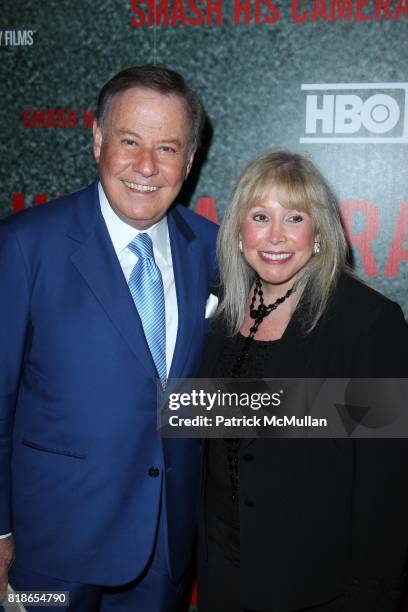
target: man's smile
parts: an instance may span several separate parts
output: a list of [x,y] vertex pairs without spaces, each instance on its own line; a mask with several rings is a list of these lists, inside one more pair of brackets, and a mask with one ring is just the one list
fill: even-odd
[[136,183],[123,180],[122,182],[130,189],[139,192],[152,192],[157,191],[160,187],[141,184]]

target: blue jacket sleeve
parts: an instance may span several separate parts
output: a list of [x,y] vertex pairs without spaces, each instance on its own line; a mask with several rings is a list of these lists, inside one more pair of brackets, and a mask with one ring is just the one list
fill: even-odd
[[26,267],[19,244],[15,235],[7,223],[3,221],[0,225],[0,534],[4,534],[12,530],[10,515],[10,471],[11,445],[14,415],[18,396],[19,384],[24,356],[29,315],[29,291]]

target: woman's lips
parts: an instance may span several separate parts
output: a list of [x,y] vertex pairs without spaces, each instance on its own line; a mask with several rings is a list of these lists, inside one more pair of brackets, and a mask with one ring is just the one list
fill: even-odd
[[259,255],[262,260],[266,263],[271,264],[282,264],[287,262],[293,255],[293,253],[287,252],[274,252],[258,251]]

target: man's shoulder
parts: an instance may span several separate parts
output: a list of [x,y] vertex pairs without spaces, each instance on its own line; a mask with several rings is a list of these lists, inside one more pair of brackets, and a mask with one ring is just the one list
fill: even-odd
[[172,218],[183,223],[198,237],[207,237],[212,240],[215,240],[218,232],[219,226],[213,222],[184,206],[180,205],[176,205],[170,209],[168,215]]
[[20,233],[36,231],[40,232],[42,228],[47,231],[51,226],[57,229],[66,227],[77,213],[86,215],[86,202],[89,202],[89,213],[95,202],[95,198],[97,195],[97,181],[95,181],[79,191],[63,196],[57,198],[46,203],[26,209],[10,216],[1,222],[11,230]]

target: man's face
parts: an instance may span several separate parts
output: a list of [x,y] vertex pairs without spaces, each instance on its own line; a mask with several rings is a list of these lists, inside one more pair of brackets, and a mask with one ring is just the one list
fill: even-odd
[[188,149],[191,123],[182,99],[175,95],[166,95],[144,88],[133,88],[116,94],[113,98],[103,127],[94,122],[94,155],[98,164],[102,185],[112,208],[125,222],[140,230],[146,229],[162,218],[178,194],[191,166],[194,154],[189,154]]

